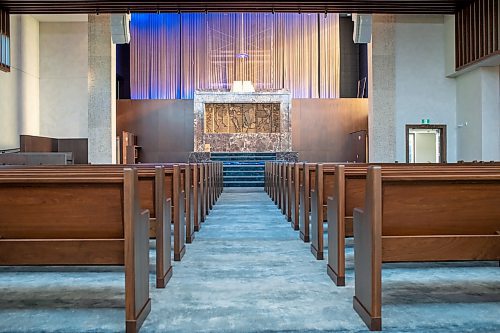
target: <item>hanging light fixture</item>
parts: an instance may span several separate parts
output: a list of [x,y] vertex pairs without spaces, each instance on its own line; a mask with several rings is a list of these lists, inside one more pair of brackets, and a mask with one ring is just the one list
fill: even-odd
[[245,14],[241,13],[241,31],[240,44],[240,48],[239,53],[236,54],[236,58],[243,59],[247,59],[249,58],[249,54],[248,53],[244,51],[244,15]]

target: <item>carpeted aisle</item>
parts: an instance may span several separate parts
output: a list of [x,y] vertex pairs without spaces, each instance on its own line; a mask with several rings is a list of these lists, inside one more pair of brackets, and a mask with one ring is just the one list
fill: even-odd
[[[186,255],[181,263],[174,263],[174,274],[166,289],[155,289],[153,273],[151,279],[152,311],[140,332],[366,332],[366,327],[352,308],[353,284],[352,242],[348,242],[347,287],[337,288],[326,275],[326,261],[316,261],[309,252],[309,244],[303,243],[262,189],[233,188],[225,190],[193,243],[188,246]],[[500,269],[497,263],[394,264],[383,267],[383,327],[385,332],[500,332]],[[43,268],[34,273],[32,269],[1,268],[0,273],[0,332],[118,332],[124,329],[123,275],[121,269],[105,268],[94,269],[70,268],[64,270]]]

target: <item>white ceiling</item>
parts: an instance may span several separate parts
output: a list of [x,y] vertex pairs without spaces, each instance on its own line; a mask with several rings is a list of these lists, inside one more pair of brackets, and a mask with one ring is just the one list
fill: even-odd
[[37,15],[32,15],[34,18],[41,22],[87,22],[88,20],[88,15],[86,14],[35,14]]

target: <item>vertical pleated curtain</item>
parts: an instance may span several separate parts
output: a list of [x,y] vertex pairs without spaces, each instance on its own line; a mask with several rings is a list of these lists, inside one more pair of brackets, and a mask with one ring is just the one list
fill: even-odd
[[291,91],[293,98],[337,98],[339,94],[340,59],[339,44],[339,19],[337,14],[303,14],[281,13],[274,14],[260,13],[185,13],[181,14],[133,14],[131,25],[131,91],[133,99],[192,99],[195,90],[229,90],[234,80],[247,80],[252,81],[257,91],[265,91],[285,89]]

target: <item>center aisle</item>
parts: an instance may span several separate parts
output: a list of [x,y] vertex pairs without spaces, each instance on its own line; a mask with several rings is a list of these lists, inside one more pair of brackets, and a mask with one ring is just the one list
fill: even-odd
[[192,244],[188,245],[188,250],[182,262],[174,264],[174,275],[165,290],[151,289],[153,302],[152,312],[146,321],[141,332],[219,332],[314,331],[318,330],[365,331],[366,327],[352,309],[352,286],[336,289],[326,273],[326,261],[316,261],[309,252],[309,245],[298,240],[298,235],[290,226],[275,205],[261,188],[226,188]]

